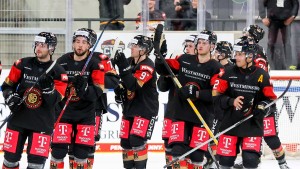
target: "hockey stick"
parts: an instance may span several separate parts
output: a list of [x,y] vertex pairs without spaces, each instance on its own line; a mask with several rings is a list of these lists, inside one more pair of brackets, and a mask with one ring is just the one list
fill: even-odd
[[[94,45],[94,46],[90,54],[89,55],[87,60],[83,68],[82,69],[81,73],[80,71],[80,75],[81,77],[84,73],[90,61],[97,46],[100,40],[101,39],[104,32],[104,31],[111,22],[121,16],[119,15],[116,16],[110,19],[103,29],[99,37]],[[69,95],[66,102],[57,119],[54,125],[54,130],[62,117],[72,97],[75,92],[75,90],[73,87],[70,91]]]
[[[276,97],[278,98],[274,100],[265,106],[265,109],[271,106],[277,102],[278,100],[282,98],[289,89],[291,85],[292,81],[292,80],[291,78],[288,82],[288,84],[286,88],[282,94],[278,97]],[[265,117],[269,116],[272,112],[270,112],[266,114]]]
[[[23,96],[21,101],[20,102],[19,104],[18,102],[18,106],[22,104],[25,100],[30,92],[38,82],[40,78],[49,73],[52,68],[53,68],[57,61],[58,60],[54,60],[47,70],[41,75],[38,78],[36,82],[35,80],[35,82],[29,89],[27,93]],[[3,121],[3,122],[0,126],[0,131],[4,125],[12,118],[13,114],[14,113],[10,112],[9,116],[6,117]]]
[[[167,63],[165,59],[160,52],[160,44],[163,27],[163,25],[159,23],[155,31],[154,40],[153,44],[154,46],[155,51],[159,56],[164,65],[167,69],[171,76],[175,84],[179,89],[183,87],[182,86],[179,81],[178,79],[173,72]],[[192,101],[191,101],[189,97],[187,100],[191,107],[194,111],[197,116],[203,125],[204,127],[212,138],[216,145],[218,145],[218,141],[217,140],[210,129],[205,121],[197,109]]]
[[[169,166],[170,166],[178,161],[183,159],[188,155],[202,147],[212,141],[213,141],[213,138],[210,138],[210,139],[200,144],[194,148],[184,154],[179,157],[176,158],[164,166],[163,168],[165,168]],[[218,134],[215,135],[215,138],[217,138],[221,135],[238,126],[244,122],[254,116],[253,115],[252,113],[251,115],[250,115],[234,124],[223,131],[218,133]]]
[[[213,140],[213,138],[211,138],[205,142],[200,144],[194,148],[177,158],[176,158],[164,166],[163,168],[165,168],[175,163],[180,160],[184,159],[185,157],[198,149],[207,144]],[[250,115],[239,121],[234,124],[223,131],[215,135],[216,139],[217,138],[221,135],[238,126],[249,119],[253,117],[253,114]],[[286,88],[282,94],[276,99],[274,100],[270,103],[265,106],[264,109],[266,109],[273,105],[274,104],[285,95],[285,94],[289,89],[292,82],[292,79],[290,79],[288,84]]]

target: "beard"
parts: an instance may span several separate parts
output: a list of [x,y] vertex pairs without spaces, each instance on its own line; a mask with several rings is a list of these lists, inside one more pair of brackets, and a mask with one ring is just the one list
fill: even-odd
[[85,55],[88,51],[88,50],[80,52],[80,53],[75,50],[74,49],[74,53],[78,56],[82,56]]

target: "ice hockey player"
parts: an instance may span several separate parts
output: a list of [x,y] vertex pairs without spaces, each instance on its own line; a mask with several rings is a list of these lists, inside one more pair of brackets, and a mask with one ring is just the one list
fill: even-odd
[[222,64],[225,68],[233,66],[233,64],[230,60],[232,56],[233,49],[231,43],[227,41],[221,41],[216,43],[216,46],[214,54],[215,55],[214,58]]
[[251,45],[248,41],[239,41],[234,47],[234,56],[237,64],[229,69],[226,69],[223,75],[221,74],[215,82],[213,94],[215,113],[224,112],[224,116],[220,128],[220,132],[253,113],[253,118],[252,118],[224,134],[220,136],[217,151],[221,169],[229,169],[234,165],[234,161],[238,153],[240,144],[241,144],[243,164],[245,168],[249,168],[253,169],[257,168],[261,154],[261,145],[263,133],[263,119],[270,109],[269,108],[265,109],[264,107],[273,100],[277,98],[273,91],[273,87],[270,83],[270,78],[267,72],[262,69],[255,66],[254,63],[256,51],[255,45]]
[[114,60],[119,69],[119,73],[122,82],[123,90],[121,98],[123,98],[123,114],[120,131],[120,137],[121,139],[120,144],[123,149],[123,166],[127,169],[145,169],[148,157],[147,140],[151,138],[158,112],[158,93],[156,87],[156,81],[157,79],[153,61],[148,57],[153,48],[153,44],[151,38],[143,35],[136,35],[130,42],[127,47],[131,49],[131,56],[128,58],[125,57],[124,53],[118,52],[115,56]]
[[[169,91],[168,96],[168,102],[167,102],[164,114],[164,119],[162,133],[162,139],[164,140],[165,152],[166,163],[168,163],[172,160],[171,149],[168,143],[169,141],[169,137],[171,133],[171,128],[173,116],[173,112],[172,108],[175,106],[172,106],[172,98],[174,97],[175,87],[171,77],[170,76],[160,75],[158,79],[157,84],[158,89],[162,92],[165,92]],[[183,53],[191,55],[195,55],[195,46],[194,42],[197,37],[197,35],[191,35],[186,37],[183,43]],[[165,41],[161,47],[160,51],[162,54],[167,52],[163,49],[167,49],[163,45],[167,43]],[[169,166],[168,169],[172,169],[172,166]],[[177,57],[181,57],[179,56],[174,56]]]
[[[89,63],[86,65],[90,55],[90,50],[95,44],[97,37],[95,31],[85,28],[80,28],[74,32],[72,45],[73,51],[65,54],[58,59],[58,63],[63,66],[67,73],[69,78],[68,87],[66,93],[66,97],[63,101],[59,103],[59,108],[62,110],[66,103],[68,97],[72,97],[55,129],[53,136],[51,148],[52,148],[50,166],[51,169],[60,169],[64,168],[64,158],[69,151],[73,152],[74,159],[72,169],[87,169],[88,156],[95,143],[95,100],[102,96],[104,88],[108,85],[106,84],[112,82],[115,80],[110,81],[106,79],[106,74],[102,72],[99,64],[99,60],[94,56],[91,57]],[[57,110],[57,117],[59,117],[61,111]],[[84,66],[87,66],[84,72],[82,72]]]
[[[209,134],[203,126],[193,110],[187,101],[189,97],[194,103],[194,104],[201,114],[205,121],[209,121],[209,114],[213,113],[212,100],[212,86],[216,77],[217,77],[219,72],[223,69],[221,64],[211,58],[211,49],[214,38],[212,32],[204,30],[197,37],[195,41],[196,55],[187,55],[185,54],[176,59],[166,59],[169,66],[173,69],[175,74],[178,74],[178,79],[183,87],[175,90],[173,101],[174,111],[173,120],[171,130],[172,132],[169,138],[169,144],[171,148],[172,157],[175,158],[181,156],[189,150],[202,142],[204,142],[209,138]],[[200,168],[204,157],[204,154],[207,150],[207,145],[194,152],[189,155],[190,160],[188,162],[184,160],[179,161],[172,167],[177,169],[196,168]],[[157,57],[155,61],[157,70],[163,74],[168,75],[168,72],[162,62],[160,57]],[[194,133],[201,133],[201,137],[197,137],[200,135]]]
[[[3,147],[4,152],[3,169],[14,169],[25,168],[27,167],[18,165],[22,155],[26,140],[28,139],[27,152],[28,169],[43,169],[49,153],[52,132],[55,120],[55,105],[62,100],[65,94],[68,79],[65,71],[60,65],[56,64],[52,67],[53,62],[51,58],[54,53],[57,43],[57,38],[53,33],[47,32],[41,32],[35,37],[33,46],[35,57],[28,57],[17,60],[13,65],[8,76],[2,85],[3,96],[7,105],[10,108],[12,115],[7,124]],[[44,73],[48,70],[46,74]]]
[[[279,137],[278,136],[279,131],[278,130],[278,122],[275,117],[277,112],[276,104],[272,105],[272,106],[270,110],[270,114],[266,117],[264,119],[264,124],[268,124],[269,125],[264,125],[264,139],[267,144],[273,152],[273,153],[275,157],[278,162],[280,169],[289,169],[285,159],[285,152],[283,148]],[[254,61],[255,66],[263,68],[266,72],[269,72],[269,67],[267,57],[262,47],[258,47],[258,52]],[[250,38],[254,38],[254,44],[258,44],[259,42],[263,37],[264,33],[263,29],[256,25],[251,25],[246,29],[248,33],[244,33]],[[243,168],[243,163],[244,162],[240,161],[235,163],[234,168],[241,169]]]

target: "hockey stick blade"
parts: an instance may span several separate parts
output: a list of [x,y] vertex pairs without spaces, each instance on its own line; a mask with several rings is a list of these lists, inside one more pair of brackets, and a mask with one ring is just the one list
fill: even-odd
[[161,52],[159,51],[160,49],[160,44],[161,38],[163,31],[163,26],[162,24],[158,24],[155,30],[155,32],[153,42],[154,48],[156,52],[157,53]]
[[[210,138],[210,139],[198,145],[184,154],[179,157],[176,158],[164,166],[162,167],[164,168],[168,168],[166,167],[170,166],[178,161],[183,159],[190,154],[207,144],[212,141],[213,141],[214,138]],[[239,121],[234,124],[223,131],[218,133],[218,134],[215,135],[215,138],[217,138],[221,135],[238,126],[249,119],[253,117],[253,114],[250,115]]]

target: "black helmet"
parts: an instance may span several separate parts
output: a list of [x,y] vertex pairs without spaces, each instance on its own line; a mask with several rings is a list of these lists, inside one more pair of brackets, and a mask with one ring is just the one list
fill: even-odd
[[73,35],[73,42],[74,42],[76,38],[80,36],[85,37],[90,45],[90,49],[91,48],[95,45],[97,39],[97,35],[95,31],[91,29],[85,28],[81,28],[77,30],[76,30]]
[[49,32],[43,32],[39,33],[36,37],[35,35],[34,44],[34,53],[35,51],[35,47],[36,43],[46,43],[48,46],[49,52],[51,56],[52,56],[56,48],[57,43],[57,39],[55,35],[53,33]]
[[247,55],[245,56],[248,57],[250,56],[249,53],[250,55],[251,53],[254,60],[257,52],[257,45],[255,44],[250,44],[247,38],[246,40],[241,39],[237,39],[239,40],[237,41],[233,48],[234,52],[239,51],[239,52],[243,52]]
[[216,43],[216,47],[215,51],[216,49],[219,53],[223,54],[221,53],[224,53],[226,58],[227,58],[231,57],[233,49],[233,48],[230,42],[226,41],[221,41]]
[[253,37],[256,43],[257,43],[262,39],[263,39],[265,33],[263,29],[257,25],[251,25],[249,26],[245,28],[244,28],[243,32],[246,33],[250,34],[248,35],[252,37]]
[[140,35],[138,35],[134,37],[129,43],[127,47],[130,48],[131,48],[133,44],[138,45],[141,49],[145,49],[146,50],[146,54],[149,54],[153,49],[153,43],[151,38],[146,36]]
[[216,44],[217,40],[217,35],[213,32],[208,30],[204,30],[200,32],[195,40],[195,45],[199,44],[198,43],[198,40],[201,39],[209,40],[209,42],[213,43],[211,44]]

